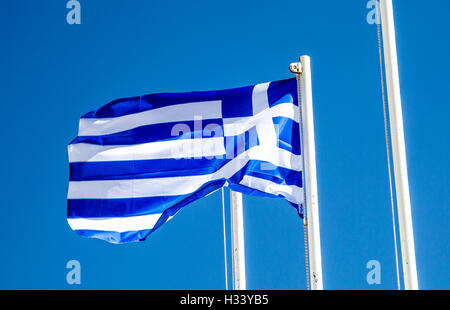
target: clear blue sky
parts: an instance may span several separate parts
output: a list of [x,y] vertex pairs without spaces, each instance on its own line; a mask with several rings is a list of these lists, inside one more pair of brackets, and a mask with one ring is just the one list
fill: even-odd
[[[187,207],[144,242],[124,245],[112,245],[100,240],[82,238],[70,230],[66,220],[66,199],[68,183],[67,145],[76,135],[80,115],[115,99],[156,92],[222,89],[293,77],[287,68],[299,55],[308,54],[312,59],[319,198],[321,222],[324,286],[328,289],[395,289],[395,265],[379,74],[376,26],[366,23],[366,0],[336,1],[161,1],[81,0],[82,25],[67,25],[66,20],[66,1],[21,1],[0,1],[0,32],[1,148],[0,289],[224,289],[224,276],[220,192],[216,193]],[[423,289],[450,288],[449,123],[450,22],[448,18],[450,3],[440,0],[419,1],[396,0],[394,4],[398,39],[400,75],[419,282]],[[306,288],[302,224],[294,208],[282,200],[245,197],[245,232],[248,289],[302,289]],[[72,287],[66,283],[66,262],[73,259],[81,261],[82,285]],[[368,285],[366,263],[374,259],[381,262],[381,285]]]

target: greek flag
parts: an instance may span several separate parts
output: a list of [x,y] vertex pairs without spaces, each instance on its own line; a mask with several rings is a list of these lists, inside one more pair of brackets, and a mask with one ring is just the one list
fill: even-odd
[[79,123],[78,135],[68,146],[70,173],[68,196],[68,223],[79,235],[102,239],[112,243],[123,243],[143,240],[151,233],[174,216],[184,206],[225,186],[229,186],[232,190],[252,195],[284,198],[297,208],[302,217],[303,210],[302,164],[299,121],[300,115],[297,97],[297,83],[295,78],[245,87],[216,91],[153,94],[116,100],[82,116]]

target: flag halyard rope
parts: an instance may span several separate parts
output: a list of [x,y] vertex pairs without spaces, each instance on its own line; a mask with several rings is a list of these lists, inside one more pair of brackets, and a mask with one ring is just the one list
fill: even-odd
[[305,256],[305,262],[306,276],[307,290],[310,290],[310,285],[309,266],[309,255],[308,250],[309,252],[308,241],[308,237],[307,230],[308,226],[307,221],[305,216],[304,225],[303,223],[304,233],[304,238]]
[[224,190],[223,186],[221,190],[222,198],[222,221],[223,227],[224,253],[224,258],[225,278],[225,289],[228,290],[228,276],[227,257],[227,246],[226,231],[225,212],[225,203],[224,194]]
[[[308,225],[306,207],[306,192],[304,189],[303,217],[304,242],[305,254],[305,266],[306,274],[305,272],[306,278],[307,290],[310,290],[310,281],[309,258],[308,234]],[[301,104],[302,100],[301,91],[301,79],[300,74],[302,74],[300,70],[301,64],[299,64],[298,68],[293,69],[298,69],[298,73],[296,74],[297,78],[298,105],[300,113],[299,123],[300,131],[300,138],[301,152],[303,153],[304,148],[303,145],[303,130],[302,111]],[[303,188],[305,188],[305,182],[304,171],[302,171],[302,182]],[[304,156],[303,159],[304,161]]]
[[397,235],[396,230],[393,190],[392,173],[390,155],[389,130],[386,103],[385,86],[383,64],[383,60],[382,43],[380,22],[380,10],[379,3],[380,2],[376,1],[377,13],[377,29],[378,43],[379,57],[380,69],[381,85],[383,108],[385,135],[387,156],[387,160],[389,179],[390,196],[392,219],[394,240],[395,258],[396,267],[397,285],[397,289],[400,290],[399,262],[398,257]]

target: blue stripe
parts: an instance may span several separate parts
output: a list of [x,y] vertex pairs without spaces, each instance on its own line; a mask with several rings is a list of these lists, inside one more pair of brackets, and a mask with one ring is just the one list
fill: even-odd
[[256,160],[251,160],[239,171],[229,179],[236,184],[240,183],[245,175],[253,176],[259,178],[271,181],[278,184],[285,185],[294,185],[302,187],[302,177],[301,172],[288,169],[281,167],[276,166],[270,163]]
[[182,202],[182,201],[190,196],[190,194],[186,195],[158,197],[138,198],[110,199],[68,199],[68,218],[91,218],[114,217],[136,216],[162,213],[167,209]]
[[[196,102],[216,100],[223,100],[222,110],[224,118],[233,117],[252,116],[252,107],[251,102],[253,86],[237,88],[224,90],[180,93],[163,93],[132,97],[115,100],[103,106],[84,115],[82,118],[108,118],[117,117],[142,112],[172,105],[182,104],[192,102]],[[271,83],[268,90],[269,105],[273,106],[280,99],[288,93],[292,96],[295,105],[298,105],[297,100],[297,83],[295,78],[272,82]]]
[[291,78],[293,79],[288,79],[284,80],[271,82],[268,89],[268,94],[269,106],[272,107],[278,104],[288,102],[284,99],[289,98],[289,102],[293,102],[294,105],[298,106],[297,93],[297,82],[295,78]]
[[162,159],[148,160],[126,161],[98,162],[84,162],[70,163],[70,181],[114,180],[129,179],[141,179],[167,177],[188,176],[209,174],[214,172],[227,163],[231,159],[214,159],[212,160],[203,158],[197,159]]
[[253,86],[244,87],[224,90],[196,92],[176,93],[165,93],[145,95],[143,96],[126,98],[113,101],[103,106],[84,115],[82,118],[109,118],[122,116],[151,110],[163,107],[194,102],[218,100],[222,100],[222,105],[223,117],[236,117],[251,116],[252,112],[251,100],[252,96]]
[[225,184],[225,180],[216,180],[207,183],[194,193],[184,195],[160,197],[140,198],[118,199],[68,199],[68,218],[94,218],[117,217],[135,216],[162,213],[171,208],[175,207],[180,208],[215,191],[220,188]]
[[296,155],[301,155],[300,136],[300,128],[298,123],[288,118],[282,117],[274,117],[273,122],[276,127],[278,136],[278,146],[282,149],[284,149]]
[[86,143],[101,145],[131,145],[159,141],[163,141],[179,139],[210,138],[208,137],[223,137],[223,119],[209,119],[207,120],[203,120],[194,125],[194,121],[187,121],[175,123],[167,123],[148,125],[139,127],[129,130],[107,135],[93,136],[80,136],[71,142],[71,144]]
[[148,230],[134,231],[122,232],[122,233],[114,231],[108,231],[86,230],[75,230],[75,232],[81,236],[91,238],[95,238],[104,240],[114,244],[118,244],[127,243],[131,242],[144,241],[147,237],[153,230],[149,229]]
[[[230,190],[231,190],[252,196],[256,196],[270,198],[279,198],[281,197],[277,196],[259,191],[252,188],[247,187],[240,184],[238,184],[230,183],[229,186]],[[299,205],[288,201],[288,203],[294,207],[297,211],[300,217],[300,218],[304,219],[304,209],[303,205]]]

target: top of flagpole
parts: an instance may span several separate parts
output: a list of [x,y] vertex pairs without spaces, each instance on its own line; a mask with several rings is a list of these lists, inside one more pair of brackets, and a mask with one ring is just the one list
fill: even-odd
[[303,67],[301,62],[301,58],[300,56],[299,62],[295,63],[291,63],[289,67],[290,72],[297,75],[301,74],[302,72]]

